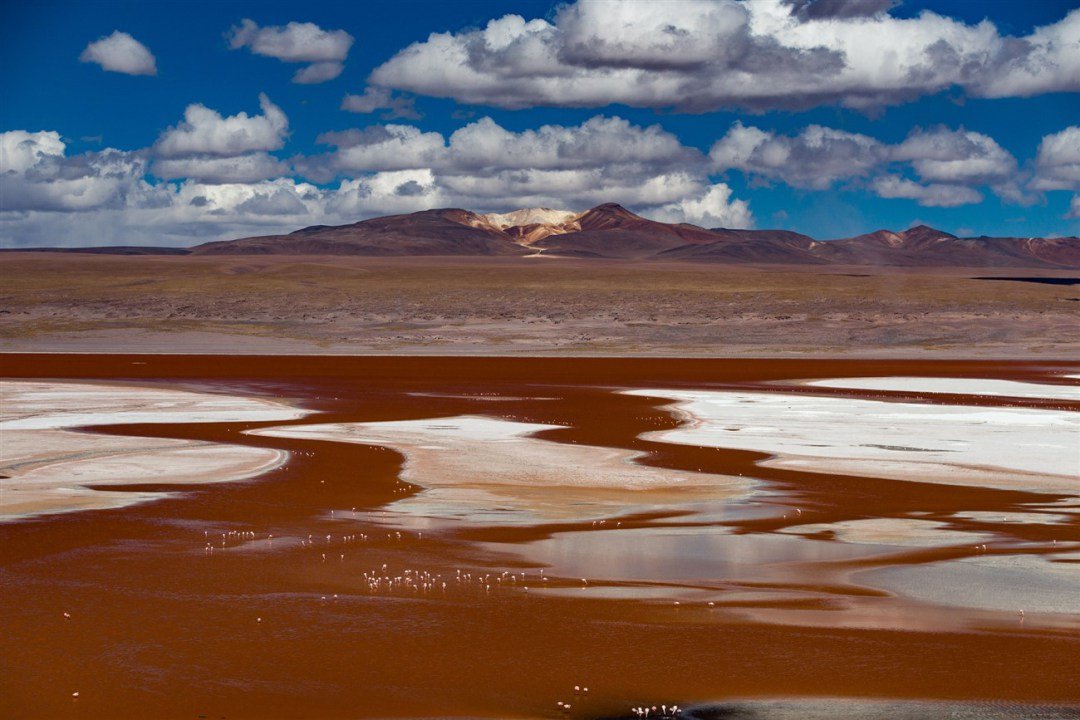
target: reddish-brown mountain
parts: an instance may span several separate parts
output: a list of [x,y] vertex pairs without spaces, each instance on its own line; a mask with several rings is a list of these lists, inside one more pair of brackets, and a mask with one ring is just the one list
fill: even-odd
[[580,230],[545,237],[533,243],[532,247],[542,250],[544,254],[552,255],[586,257],[631,258],[651,257],[670,249],[687,245],[705,244],[716,241],[716,236],[704,228],[687,224],[670,224],[644,219],[613,202],[593,208],[578,216],[577,223]]
[[432,256],[464,255],[479,256],[519,255],[529,252],[481,216],[466,210],[456,209],[436,209],[409,214],[381,217],[343,226],[313,226],[285,235],[256,237],[202,244],[192,249],[193,254],[285,254],[395,256],[405,255]]
[[708,231],[713,237],[710,242],[685,245],[665,251],[656,257],[667,259],[691,259],[721,262],[804,264],[821,264],[829,261],[815,252],[816,247],[823,244],[805,235],[789,231],[777,230],[752,230],[717,228]]
[[644,218],[611,202],[581,213],[545,208],[529,208],[508,213],[483,215],[461,209],[440,209],[376,218],[341,226],[313,226],[286,234],[207,243],[187,250],[110,248],[72,249],[68,252],[157,252],[227,255],[497,256],[541,255],[563,257],[674,260],[725,263],[814,265],[827,264],[922,267],[1017,267],[1080,268],[1080,238],[962,238],[922,225],[900,232],[884,230],[840,240],[820,241],[795,232],[780,230],[708,229],[689,224],[664,223]]
[[846,239],[819,244],[818,252],[832,262],[863,265],[920,266],[1015,266],[1080,267],[1080,238],[961,238],[924,225],[920,225],[899,233],[883,230]]

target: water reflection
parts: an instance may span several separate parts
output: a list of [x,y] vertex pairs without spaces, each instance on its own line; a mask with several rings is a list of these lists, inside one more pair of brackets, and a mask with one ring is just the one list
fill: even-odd
[[668,527],[562,533],[530,544],[525,551],[530,558],[550,566],[552,574],[612,581],[645,581],[696,584],[704,582],[786,580],[801,574],[798,565],[824,563],[873,556],[874,548],[771,534],[732,534],[726,527]]

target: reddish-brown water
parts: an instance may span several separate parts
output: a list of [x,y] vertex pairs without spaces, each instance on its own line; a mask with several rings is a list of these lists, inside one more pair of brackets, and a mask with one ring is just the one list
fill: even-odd
[[[491,394],[502,396],[498,416],[564,426],[541,435],[549,440],[637,450],[651,466],[757,477],[769,491],[752,506],[710,516],[645,510],[621,521],[626,531],[721,532],[774,554],[803,539],[779,539],[796,505],[820,523],[875,517],[947,518],[956,512],[1021,512],[1026,506],[1063,499],[1062,495],[909,482],[760,468],[761,453],[665,444],[639,439],[640,434],[676,425],[660,400],[616,393],[631,387],[760,389],[765,381],[874,375],[979,377],[1053,382],[1052,374],[1078,365],[1055,363],[575,359],[8,355],[2,358],[2,376],[154,383],[288,399],[318,413],[287,423],[152,424],[94,428],[93,432],[208,440],[290,450],[288,465],[249,482],[181,488],[165,499],[131,507],[28,519],[0,526],[0,714],[6,717],[170,717],[559,716],[556,701],[572,702],[574,717],[625,715],[632,705],[711,702],[750,697],[942,698],[1027,703],[1080,703],[1080,626],[1066,619],[1017,621],[1014,613],[922,607],[849,582],[844,569],[918,564],[977,552],[959,548],[870,553],[824,552],[820,562],[799,556],[790,574],[716,578],[703,584],[731,601],[675,607],[641,594],[582,590],[579,578],[550,577],[549,585],[582,592],[532,592],[451,582],[447,591],[370,593],[362,574],[385,566],[392,577],[409,569],[443,575],[521,573],[540,579],[529,545],[550,537],[598,537],[591,522],[516,524],[451,523],[400,539],[371,513],[420,490],[397,483],[403,456],[384,448],[241,434],[260,427],[319,422],[363,422],[492,413]],[[950,520],[956,529],[992,534],[1010,552],[1049,553],[1050,543],[1080,543],[1080,518],[1054,525]],[[1078,409],[1077,403],[813,389],[814,394]],[[209,555],[204,543],[233,531],[257,533],[254,544],[232,540]],[[627,583],[660,588],[671,580],[659,577]],[[310,535],[321,541],[309,547],[290,540]],[[342,536],[362,533],[370,540],[346,543]]]

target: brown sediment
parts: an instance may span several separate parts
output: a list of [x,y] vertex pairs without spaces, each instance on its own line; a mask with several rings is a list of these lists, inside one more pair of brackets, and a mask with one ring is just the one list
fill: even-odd
[[[760,467],[761,453],[643,441],[641,434],[677,425],[664,399],[621,395],[612,389],[647,387],[776,390],[770,382],[875,375],[978,377],[1039,381],[1079,367],[1074,363],[793,360],[699,360],[5,355],[0,372],[7,377],[151,382],[289,399],[317,413],[294,421],[106,426],[94,432],[222,442],[290,451],[289,464],[250,481],[184,489],[150,504],[0,524],[0,698],[14,717],[156,717],[549,716],[578,684],[592,689],[588,698],[575,699],[575,717],[624,713],[631,704],[798,695],[1078,702],[1074,668],[1080,652],[1080,629],[1018,622],[1012,613],[940,612],[933,632],[918,625],[863,629],[843,625],[846,608],[903,607],[904,600],[844,582],[846,572],[882,564],[911,565],[976,554],[976,548],[911,549],[860,559],[796,564],[786,582],[717,578],[717,587],[757,594],[718,600],[716,613],[697,602],[674,609],[669,604],[498,588],[490,594],[452,587],[448,594],[371,596],[361,574],[385,563],[396,573],[411,567],[451,577],[458,567],[475,572],[535,571],[527,545],[562,533],[596,531],[589,522],[437,529],[398,540],[368,514],[398,499],[402,455],[379,447],[244,434],[258,428],[317,423],[370,422],[477,414],[564,426],[538,435],[553,442],[590,444],[645,453],[641,463],[680,471],[753,476],[769,493],[755,500],[768,511],[703,522],[681,512],[644,512],[623,520],[628,528],[716,528],[751,536],[801,524],[916,515],[957,529],[991,534],[1011,552],[1045,553],[1049,543],[1080,543],[1080,518],[1057,524],[1002,524],[953,516],[964,511],[1017,512],[1065,499],[1067,495],[842,476]],[[205,541],[235,530],[256,532],[257,541],[205,551]],[[328,551],[289,543],[307,535],[334,537]],[[836,616],[835,625],[798,624],[799,612]],[[347,532],[371,535],[367,543],[338,544]],[[979,398],[979,405],[1010,404],[1010,398]],[[494,406],[478,393],[496,393],[505,400]],[[156,485],[131,487],[132,491],[178,489]]]

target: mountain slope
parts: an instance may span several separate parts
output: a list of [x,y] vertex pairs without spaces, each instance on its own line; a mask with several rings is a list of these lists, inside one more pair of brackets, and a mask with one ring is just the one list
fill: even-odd
[[712,242],[692,244],[676,247],[659,254],[657,258],[757,263],[820,264],[828,261],[814,252],[814,247],[823,244],[808,236],[789,231],[777,230],[750,230],[717,228],[709,231],[717,238]]
[[581,214],[577,219],[578,231],[551,235],[535,241],[531,246],[542,250],[545,255],[585,257],[634,258],[650,257],[676,247],[714,242],[718,239],[713,233],[697,226],[686,224],[670,224],[645,219],[613,203],[598,206]]
[[492,256],[525,254],[527,250],[515,243],[504,233],[490,224],[483,216],[462,209],[436,209],[408,214],[375,218],[344,226],[313,226],[285,235],[256,237],[208,243],[192,248],[193,254],[206,255],[237,254],[292,254],[389,256],[412,255],[449,255]]

